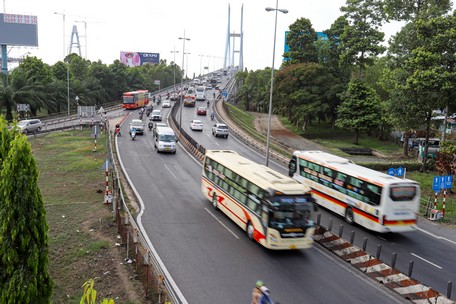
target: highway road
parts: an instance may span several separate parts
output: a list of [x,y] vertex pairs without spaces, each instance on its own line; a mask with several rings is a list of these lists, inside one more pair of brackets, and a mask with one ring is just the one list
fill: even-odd
[[[322,226],[328,227],[331,218],[333,222],[333,232],[338,233],[340,225],[344,225],[344,231],[343,238],[349,240],[351,231],[355,231],[355,244],[362,249],[364,238],[368,238],[366,251],[375,256],[379,245],[381,245],[381,259],[390,264],[393,254],[397,253],[396,268],[408,275],[411,260],[414,263],[412,277],[426,285],[431,287],[446,295],[447,291],[447,285],[449,281],[456,282],[456,229],[447,229],[443,227],[434,225],[425,219],[421,219],[418,224],[418,231],[407,233],[396,233],[382,234],[373,232],[358,226],[352,226],[345,223],[344,219],[320,207],[319,211],[322,215]],[[211,121],[209,115],[203,118],[203,132],[190,130],[188,121],[197,117],[194,108],[184,108],[182,112],[183,129],[188,133],[200,144],[209,149],[233,149],[242,155],[259,163],[265,163],[265,156],[242,144],[233,136],[227,138],[215,138],[211,133]],[[288,173],[286,168],[270,160],[270,167],[284,174]],[[454,291],[452,298],[456,298]]]
[[[244,232],[222,213],[212,209],[210,202],[205,199],[201,193],[201,165],[179,146],[176,154],[157,154],[153,147],[151,132],[146,130],[144,136],[139,136],[133,141],[128,136],[128,119],[122,128],[123,136],[118,138],[119,154],[128,174],[145,205],[145,210],[142,220],[146,232],[172,276],[189,303],[248,303],[251,298],[251,292],[256,280],[261,279],[267,283],[275,300],[284,303],[403,303],[404,301],[384,287],[369,280],[318,245],[308,250],[276,252],[265,249],[247,238]],[[213,138],[205,125],[205,130],[194,137],[211,148],[231,148],[260,161],[261,157],[239,143],[234,137],[225,138]],[[189,125],[190,116],[195,115],[195,108],[183,108],[183,126]],[[132,112],[129,119],[137,117],[137,112]],[[169,113],[169,109],[163,109],[165,116]]]

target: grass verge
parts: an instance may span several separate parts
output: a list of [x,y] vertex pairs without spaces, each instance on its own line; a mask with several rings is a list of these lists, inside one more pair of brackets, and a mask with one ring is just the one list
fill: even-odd
[[147,303],[141,295],[143,291],[142,284],[129,278],[133,276],[133,264],[123,264],[124,248],[116,246],[117,229],[113,221],[112,206],[104,206],[105,174],[100,168],[106,157],[106,147],[104,133],[98,142],[96,151],[94,151],[94,140],[90,138],[90,130],[74,131],[52,133],[45,136],[29,139],[40,173],[38,182],[45,205],[47,222],[49,226],[49,269],[55,284],[51,303],[78,303],[83,293],[82,285],[90,278],[94,279],[99,301],[105,298],[113,298],[118,303]]

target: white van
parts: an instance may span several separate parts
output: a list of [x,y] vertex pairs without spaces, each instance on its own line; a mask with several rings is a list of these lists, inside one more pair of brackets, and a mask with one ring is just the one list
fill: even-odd
[[205,101],[206,99],[205,90],[206,92],[206,87],[204,86],[197,86],[196,89],[196,100],[199,101]]
[[175,134],[172,128],[168,127],[156,126],[158,127],[154,128],[153,134],[154,146],[157,152],[157,153],[162,152],[169,152],[175,154],[176,152],[177,139]]

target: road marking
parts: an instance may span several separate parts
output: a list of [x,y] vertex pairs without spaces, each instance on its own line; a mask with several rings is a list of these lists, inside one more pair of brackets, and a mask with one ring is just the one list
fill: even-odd
[[239,239],[239,237],[231,230],[224,224],[210,211],[206,208],[204,208],[217,222],[227,230],[237,239]]
[[442,267],[438,266],[438,265],[431,262],[413,253],[411,253],[411,255],[416,257],[436,267],[437,268],[442,269]]
[[417,230],[427,234],[437,239],[443,240],[451,243],[455,245],[456,245],[456,241],[451,240],[434,234],[425,230],[421,228],[417,227]]
[[170,170],[166,164],[164,164],[164,166],[175,179],[177,179],[176,174],[175,176],[171,170]]

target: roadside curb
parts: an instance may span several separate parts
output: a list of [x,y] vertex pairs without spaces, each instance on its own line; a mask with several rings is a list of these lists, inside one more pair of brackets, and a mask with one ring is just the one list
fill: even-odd
[[314,236],[314,240],[366,275],[382,284],[391,290],[397,293],[404,298],[418,304],[427,304],[431,303],[440,304],[454,304],[455,302],[447,298],[435,290],[422,284],[418,281],[406,276],[396,269],[391,267],[378,259],[320,226],[316,230]]

